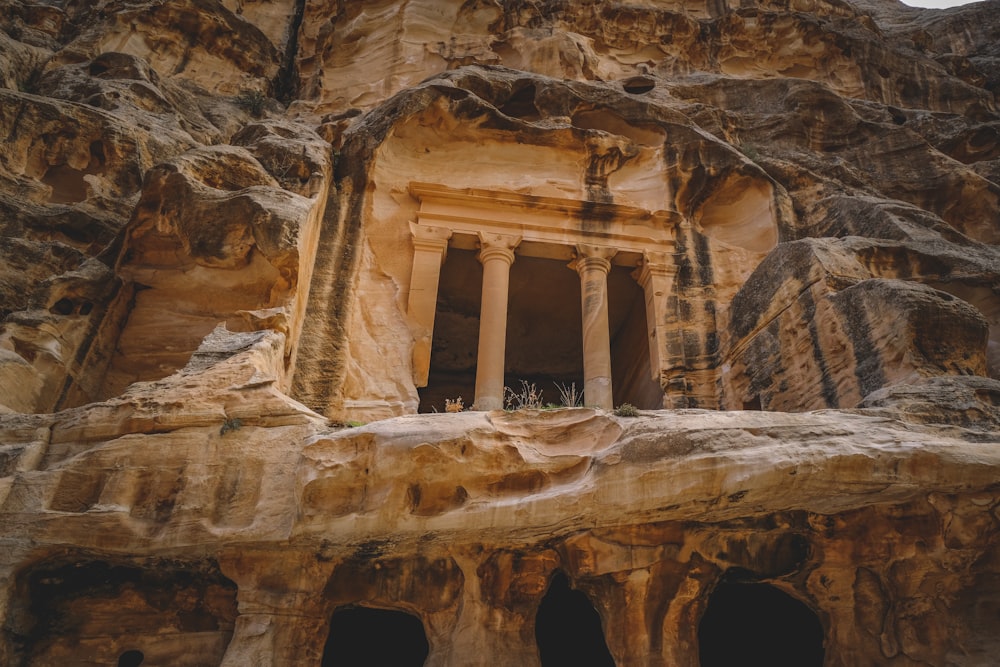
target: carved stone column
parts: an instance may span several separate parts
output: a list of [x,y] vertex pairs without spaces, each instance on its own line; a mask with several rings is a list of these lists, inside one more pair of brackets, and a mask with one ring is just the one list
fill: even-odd
[[514,260],[514,250],[521,241],[521,236],[479,233],[481,246],[479,259],[483,266],[482,300],[481,307],[475,395],[475,408],[479,410],[503,409],[503,399],[506,337],[509,282],[509,269]]
[[408,311],[414,330],[414,344],[412,354],[413,376],[415,386],[422,387],[427,386],[441,266],[446,256],[448,241],[452,235],[452,231],[445,228],[410,223],[414,247],[414,259],[412,268],[408,301]]
[[663,386],[662,374],[666,369],[669,357],[668,347],[666,299],[672,293],[674,277],[678,270],[667,253],[645,253],[642,265],[631,274],[644,291],[651,374],[652,378]]
[[580,274],[582,314],[584,383],[584,401],[589,406],[594,406],[609,410],[613,409],[609,320],[608,311],[607,278],[611,266],[610,259],[617,253],[617,249],[579,243],[576,247],[578,257],[569,265]]

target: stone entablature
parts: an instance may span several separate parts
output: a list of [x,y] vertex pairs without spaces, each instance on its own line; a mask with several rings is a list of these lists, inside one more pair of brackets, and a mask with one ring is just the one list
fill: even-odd
[[478,248],[479,232],[521,236],[522,240],[517,250],[518,255],[570,260],[575,257],[575,246],[582,243],[616,248],[617,252],[612,263],[623,266],[637,266],[644,254],[652,251],[673,253],[676,226],[687,223],[677,211],[660,210],[653,212],[638,207],[473,188],[456,189],[441,185],[413,182],[408,191],[420,204],[416,224],[450,229],[457,236],[451,242],[451,246],[467,249]]
[[607,276],[612,264],[637,268],[633,276],[645,292],[651,376],[659,380],[665,360],[666,296],[673,291],[675,227],[687,224],[678,212],[661,210],[653,212],[636,207],[471,188],[455,189],[440,185],[412,182],[408,191],[420,203],[415,222],[411,222],[414,255],[407,309],[414,331],[413,376],[416,386],[427,386],[440,270],[449,247],[479,250],[479,259],[484,268],[477,363],[475,406],[479,409],[502,408],[509,268],[518,255],[567,261],[580,274],[583,335],[584,393],[588,404],[609,409],[613,407],[608,312]]

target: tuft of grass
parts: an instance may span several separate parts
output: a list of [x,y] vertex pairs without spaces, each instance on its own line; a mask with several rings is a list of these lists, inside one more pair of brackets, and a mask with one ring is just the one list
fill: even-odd
[[220,435],[225,435],[230,432],[240,430],[242,427],[242,421],[238,418],[233,418],[231,419],[226,419],[223,423],[220,429]]
[[260,117],[264,110],[267,98],[261,91],[253,89],[243,89],[236,97],[236,102],[239,107],[255,117]]
[[542,391],[538,389],[534,383],[529,383],[524,380],[520,380],[521,388],[517,392],[509,387],[504,387],[504,409],[510,411],[514,411],[522,409],[541,409],[544,405],[542,397]]
[[761,156],[756,147],[752,144],[744,143],[737,148],[749,159],[754,162],[759,162]]
[[635,406],[629,403],[623,403],[614,409],[614,415],[621,417],[635,417],[639,416],[639,411]]
[[567,386],[561,383],[554,383],[559,392],[561,405],[565,407],[579,407],[583,406],[583,400],[584,396],[582,390],[578,391],[574,382]]

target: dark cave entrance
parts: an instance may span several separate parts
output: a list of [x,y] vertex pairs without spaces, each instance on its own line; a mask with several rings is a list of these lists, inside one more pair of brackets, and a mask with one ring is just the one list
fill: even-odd
[[[510,269],[505,365],[505,386],[520,392],[524,380],[542,392],[542,404],[561,404],[559,386],[583,391],[582,322],[579,275],[567,266],[573,250],[567,246],[554,251],[528,247],[526,254],[518,254]],[[474,403],[483,271],[475,250],[451,247],[441,270],[427,387],[419,389],[419,412],[445,411],[445,400],[461,396],[467,409]],[[663,392],[651,371],[643,290],[630,275],[630,267],[612,266],[608,279],[608,293],[614,404],[630,403],[641,409],[662,409]],[[566,256],[555,258],[535,256],[544,253],[549,255],[562,253]]]
[[572,664],[576,667],[614,667],[615,663],[606,644],[599,614],[583,592],[571,589],[567,577],[559,571],[553,578],[537,612],[535,627],[535,635],[542,667],[555,667]]
[[824,659],[824,632],[817,614],[803,603],[771,585],[758,583],[738,583],[724,582],[719,584],[711,596],[698,628],[700,660],[701,667],[726,667],[736,664],[767,665],[771,667],[822,667]]
[[357,607],[345,607],[336,610],[333,615],[321,663],[322,667],[367,667],[373,665],[380,665],[396,667],[421,667],[429,654],[429,646],[422,622],[416,616],[402,611]]
[[127,650],[120,655],[117,663],[118,667],[139,667],[144,661],[145,657],[143,652],[138,650]]

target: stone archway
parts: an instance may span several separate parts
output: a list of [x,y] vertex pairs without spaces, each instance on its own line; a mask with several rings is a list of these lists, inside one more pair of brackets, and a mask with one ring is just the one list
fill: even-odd
[[321,663],[322,667],[362,667],[370,665],[391,665],[395,667],[421,667],[429,654],[429,646],[423,624],[415,615],[403,611],[354,606],[338,608],[333,615]]
[[712,593],[698,628],[700,667],[720,667],[738,664],[768,665],[772,667],[822,667],[824,659],[824,632],[818,616],[807,605],[775,587],[765,583],[737,583],[723,581]]
[[538,610],[535,623],[535,635],[542,667],[554,667],[564,665],[573,665],[577,667],[614,667],[615,663],[606,644],[599,614],[583,592],[570,588],[567,577],[559,571],[553,578]]

